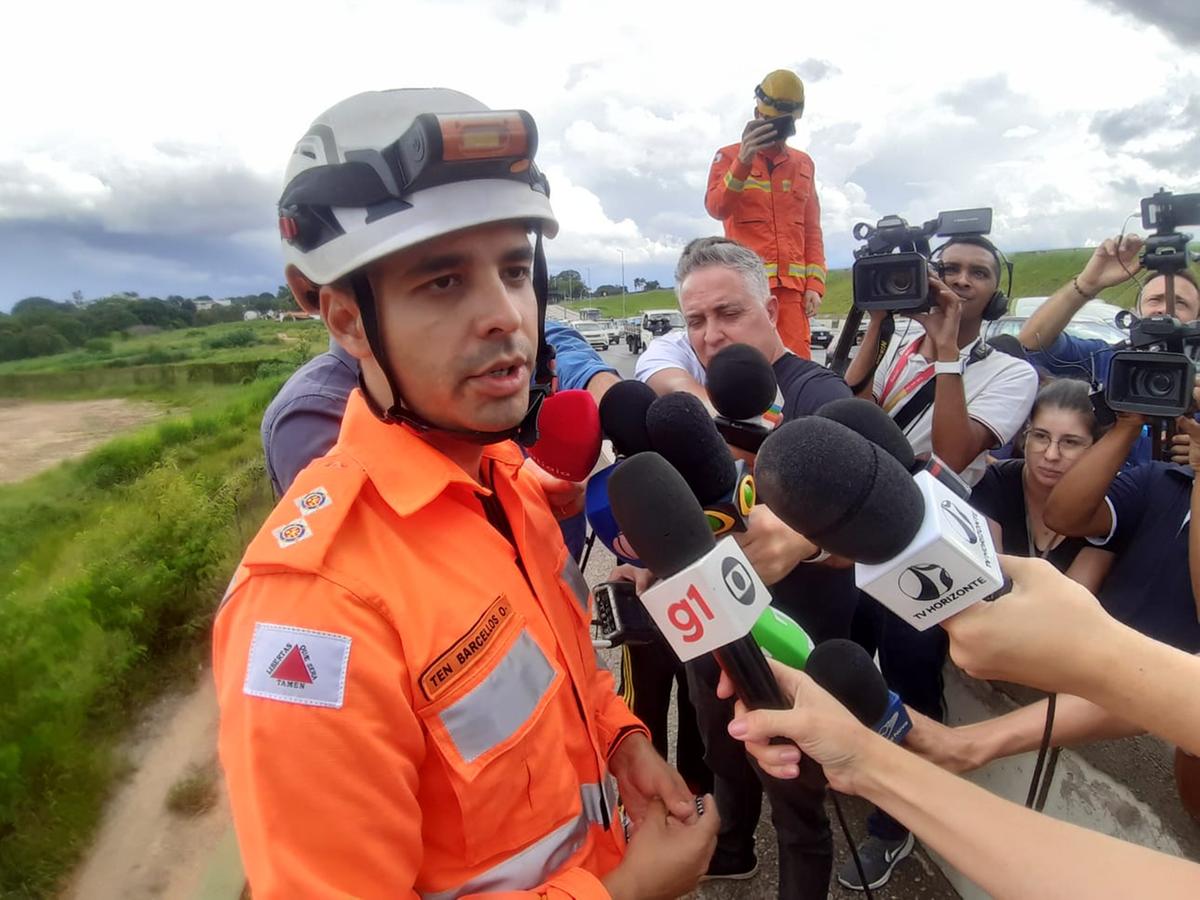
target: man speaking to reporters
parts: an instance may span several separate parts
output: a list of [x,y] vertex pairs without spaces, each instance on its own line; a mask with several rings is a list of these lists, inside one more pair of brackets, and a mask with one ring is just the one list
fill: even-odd
[[[495,895],[555,898],[674,897],[691,889],[709,861],[717,824],[714,812],[701,813],[680,777],[654,752],[642,725],[615,695],[610,674],[597,668],[590,641],[588,590],[564,546],[548,504],[512,440],[531,442],[542,393],[552,375],[543,326],[547,297],[542,239],[558,232],[545,179],[533,162],[537,131],[527,112],[493,112],[466,95],[446,90],[403,90],[358,94],[322,113],[294,148],[279,209],[288,283],[295,295],[315,298],[331,335],[361,366],[360,388],[351,394],[336,447],[299,474],[246,552],[218,612],[214,632],[214,670],[221,712],[219,746],[244,865],[255,898],[324,896],[452,898]],[[628,845],[607,783],[613,774],[635,827]]]

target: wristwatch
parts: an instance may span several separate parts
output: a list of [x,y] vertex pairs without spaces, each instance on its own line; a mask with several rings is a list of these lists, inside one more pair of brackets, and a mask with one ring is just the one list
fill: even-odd
[[935,375],[946,374],[950,374],[962,376],[966,372],[967,360],[961,356],[959,359],[952,361],[937,361],[934,365],[934,371]]

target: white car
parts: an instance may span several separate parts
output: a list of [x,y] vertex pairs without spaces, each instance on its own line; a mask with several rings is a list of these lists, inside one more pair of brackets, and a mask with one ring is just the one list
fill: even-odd
[[[1085,303],[1083,307],[1076,313],[1073,319],[1083,319],[1091,321],[1098,321],[1115,326],[1116,316],[1123,311],[1122,307],[1099,300],[1092,300]],[[1049,298],[1044,296],[1019,298],[1011,301],[1007,315],[1015,317],[1028,318]]]
[[581,321],[572,322],[572,326],[595,350],[606,350],[610,347],[609,330],[598,321]]

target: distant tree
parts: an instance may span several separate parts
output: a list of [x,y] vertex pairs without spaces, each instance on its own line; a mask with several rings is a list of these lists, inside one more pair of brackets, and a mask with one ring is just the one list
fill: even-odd
[[15,304],[12,310],[14,316],[38,315],[69,308],[68,304],[59,302],[43,297],[34,296],[22,299]]
[[48,325],[36,325],[25,332],[26,356],[43,356],[63,352],[68,349],[70,345],[64,337]]
[[634,284],[635,291],[641,291],[644,287],[646,283],[645,279],[639,277],[635,277],[633,284]]
[[597,287],[591,296],[598,297],[605,297],[619,295],[623,292],[622,286],[609,284],[605,284]]
[[660,282],[656,280],[647,280],[643,282],[643,290],[649,291],[660,290],[661,288]]

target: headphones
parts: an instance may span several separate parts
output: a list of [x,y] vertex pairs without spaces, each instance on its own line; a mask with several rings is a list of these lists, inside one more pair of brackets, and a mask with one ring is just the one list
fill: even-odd
[[[1001,318],[1007,313],[1009,299],[1007,294],[1011,293],[1014,264],[993,244],[981,235],[971,235],[960,238],[952,238],[937,247],[931,254],[931,259],[938,259],[946,247],[955,244],[967,244],[984,248],[992,254],[997,266],[997,289],[988,300],[982,315],[982,320],[991,321]],[[1007,291],[999,289],[1001,273],[1007,271]]]

